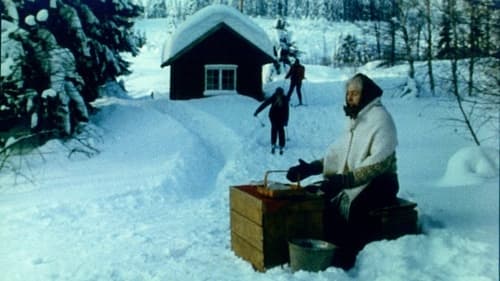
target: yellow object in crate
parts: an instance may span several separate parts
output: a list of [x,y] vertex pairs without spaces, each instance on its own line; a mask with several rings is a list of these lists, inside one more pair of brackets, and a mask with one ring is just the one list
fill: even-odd
[[306,194],[305,190],[300,186],[300,182],[289,184],[281,183],[279,182],[269,181],[269,175],[273,173],[286,173],[286,170],[271,170],[265,172],[263,184],[257,184],[257,191],[264,196],[277,198],[280,197],[285,197],[302,196]]

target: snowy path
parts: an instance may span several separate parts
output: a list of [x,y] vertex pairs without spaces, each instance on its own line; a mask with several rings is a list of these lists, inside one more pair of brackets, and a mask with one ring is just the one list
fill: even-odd
[[[94,278],[99,279],[108,276],[119,279],[135,279],[150,280],[159,266],[159,259],[166,266],[194,258],[197,252],[226,244],[216,240],[226,236],[217,232],[217,226],[222,226],[222,231],[227,231],[226,221],[217,224],[215,219],[210,218],[211,210],[215,210],[210,200],[196,200],[211,192],[215,184],[214,180],[234,147],[239,145],[240,140],[221,123],[194,107],[178,105],[170,113],[168,107],[157,106],[162,102],[121,101],[119,106],[113,106],[105,113],[108,117],[100,124],[98,114],[97,123],[108,131],[110,137],[103,145],[101,155],[66,168],[62,165],[50,163],[51,168],[61,170],[56,179],[53,172],[36,179],[36,189],[23,193],[15,193],[1,198],[1,213],[10,215],[1,217],[0,224],[2,228],[0,240],[14,242],[2,248],[2,264],[7,264],[11,261],[19,261],[21,266],[10,268],[3,268],[6,275],[25,280],[23,276],[39,276],[43,280],[78,280],[92,277],[92,272],[96,272],[94,260],[102,261]],[[166,280],[181,280],[187,272],[167,272]],[[123,276],[116,267],[130,267],[136,264],[137,272],[132,271]],[[213,134],[201,135],[201,125],[212,127]],[[15,251],[20,243],[32,251],[24,252]],[[61,268],[60,272],[43,273],[46,268]],[[172,140],[163,139],[171,133]],[[30,217],[28,228],[26,223],[25,217]],[[79,262],[66,264],[76,258]],[[150,109],[157,109],[160,114],[156,114]],[[213,253],[225,253],[218,249]],[[224,137],[224,146],[219,144]],[[86,173],[77,173],[84,168]]]

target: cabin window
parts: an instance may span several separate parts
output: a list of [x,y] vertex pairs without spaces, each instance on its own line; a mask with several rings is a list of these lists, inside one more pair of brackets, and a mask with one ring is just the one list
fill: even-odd
[[215,92],[236,91],[237,65],[226,65],[218,64],[216,65],[205,65],[205,91]]

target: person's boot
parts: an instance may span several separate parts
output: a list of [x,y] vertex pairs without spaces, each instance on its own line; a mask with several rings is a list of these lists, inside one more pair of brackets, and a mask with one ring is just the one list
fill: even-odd
[[280,147],[279,154],[282,155],[284,151],[284,147]]
[[272,145],[271,153],[274,154],[275,154],[276,145]]

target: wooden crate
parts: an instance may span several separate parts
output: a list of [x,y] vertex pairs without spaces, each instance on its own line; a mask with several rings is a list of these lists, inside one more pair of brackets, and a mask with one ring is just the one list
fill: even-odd
[[324,203],[322,198],[313,196],[274,198],[267,197],[258,192],[256,186],[246,185],[230,187],[230,214],[231,236],[231,246],[236,255],[250,262],[256,270],[263,271],[277,265],[289,262],[288,245],[288,240],[292,238],[310,238],[323,239],[324,235],[323,226],[323,215]]
[[387,239],[394,239],[407,234],[414,234],[419,233],[418,217],[418,213],[416,209],[417,204],[413,202],[400,198],[398,198],[397,204],[374,210],[369,213],[369,217],[371,222],[372,240]]

